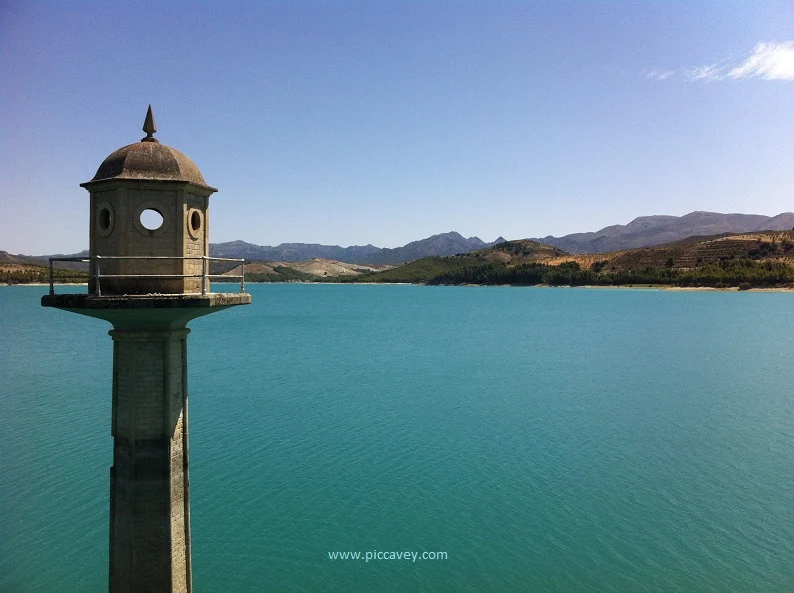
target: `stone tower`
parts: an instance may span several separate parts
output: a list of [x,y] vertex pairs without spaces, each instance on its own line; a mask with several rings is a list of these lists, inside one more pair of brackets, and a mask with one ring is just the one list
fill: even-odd
[[135,275],[131,278],[106,278],[101,281],[101,292],[128,294],[202,292],[201,278],[173,278],[151,277],[144,279],[141,275],[201,275],[202,259],[124,259],[101,261],[101,255],[132,256],[209,256],[208,228],[208,197],[217,190],[207,185],[195,164],[184,154],[159,142],[153,135],[156,128],[150,105],[143,128],[148,134],[141,141],[118,149],[106,158],[91,181],[80,184],[91,193],[90,245],[92,289],[97,267],[106,275]]
[[184,154],[157,141],[153,136],[156,129],[150,106],[143,128],[147,135],[140,142],[118,149],[107,157],[92,180],[81,185],[90,192],[90,280],[87,294],[50,294],[42,298],[42,304],[112,322],[113,366],[111,431],[114,438],[113,464],[110,474],[110,544],[109,589],[111,593],[191,593],[191,574],[188,449],[187,323],[197,317],[251,302],[241,280],[239,293],[212,293],[209,289],[208,197],[217,190],[206,184],[197,166]]

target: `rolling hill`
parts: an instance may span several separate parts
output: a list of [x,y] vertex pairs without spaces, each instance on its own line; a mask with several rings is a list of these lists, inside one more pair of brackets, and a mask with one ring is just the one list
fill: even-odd
[[625,225],[613,225],[595,232],[577,233],[559,237],[548,236],[534,240],[543,243],[553,245],[570,253],[603,253],[624,249],[631,249],[662,244],[680,240],[695,236],[711,236],[723,233],[733,233],[756,232],[767,230],[789,230],[794,228],[794,213],[788,212],[771,217],[759,215],[737,214],[726,214],[698,211],[682,216],[650,216],[640,217]]
[[680,286],[776,286],[794,286],[794,231],[780,231],[692,238],[654,247],[615,251],[604,254],[568,254],[557,248],[530,240],[511,241],[465,255],[423,258],[384,272],[363,275],[352,280],[360,282],[405,282],[435,284],[469,284],[570,285],[599,284],[603,285],[666,284]]

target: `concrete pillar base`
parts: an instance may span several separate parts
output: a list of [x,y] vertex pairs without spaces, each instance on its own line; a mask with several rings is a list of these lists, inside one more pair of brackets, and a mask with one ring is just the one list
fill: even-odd
[[112,421],[112,434],[114,438],[114,461],[111,469],[110,514],[110,593],[192,593],[190,541],[188,457],[187,354],[188,328],[140,331],[110,330],[114,343]]

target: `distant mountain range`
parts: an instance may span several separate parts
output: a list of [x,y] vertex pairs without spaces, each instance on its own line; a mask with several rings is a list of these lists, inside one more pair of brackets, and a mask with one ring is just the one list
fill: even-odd
[[319,258],[350,263],[367,264],[394,264],[434,255],[444,256],[470,252],[476,250],[486,248],[506,240],[501,237],[488,244],[477,237],[465,238],[455,231],[436,235],[396,248],[381,248],[371,245],[346,247],[298,243],[285,243],[274,247],[257,245],[241,241],[210,244],[210,254],[215,257],[243,258],[249,261],[274,261],[293,262]]
[[729,214],[696,211],[680,217],[659,215],[640,217],[625,225],[613,225],[594,232],[570,234],[562,237],[549,236],[531,239],[538,242],[551,245],[568,252],[576,254],[589,253],[604,253],[618,250],[654,246],[695,236],[711,236],[724,233],[738,233],[768,230],[782,231],[794,229],[794,213],[788,212],[771,217],[761,215]]
[[[640,217],[625,225],[610,226],[594,232],[572,234],[561,237],[550,236],[531,239],[540,243],[551,245],[572,254],[599,253],[658,245],[695,236],[712,236],[724,233],[756,232],[766,230],[782,231],[794,229],[794,213],[788,212],[771,217],[761,215],[727,214],[697,211],[683,216],[654,216]],[[371,245],[346,247],[299,243],[284,243],[277,246],[262,246],[240,241],[210,244],[210,255],[217,257],[242,258],[250,261],[296,262],[319,258],[355,264],[396,264],[429,256],[447,256],[479,250],[504,242],[502,236],[489,244],[476,237],[465,238],[455,231],[436,235],[395,248],[381,248]],[[47,256],[13,255],[0,250],[0,262],[28,265],[48,265]],[[84,264],[59,264],[59,267],[85,268]],[[87,250],[75,255],[84,256]]]
[[[762,215],[728,214],[697,211],[680,217],[659,215],[640,217],[625,225],[613,225],[594,232],[572,234],[561,237],[548,236],[531,240],[556,247],[570,253],[599,253],[658,245],[695,236],[712,236],[723,233],[737,233],[770,230],[782,231],[794,229],[794,213],[788,212],[771,217]],[[455,231],[437,235],[393,249],[379,248],[372,245],[346,247],[298,243],[281,244],[275,247],[259,246],[241,241],[211,244],[210,253],[215,256],[270,261],[301,261],[316,258],[323,258],[352,263],[395,264],[433,255],[448,256],[482,249],[506,241],[501,237],[491,243],[484,242],[477,237],[465,238]]]
[[[500,236],[495,242],[485,242],[477,237],[465,238],[455,231],[436,235],[396,248],[381,248],[371,245],[346,247],[299,243],[284,243],[277,246],[261,246],[239,240],[229,242],[210,244],[210,255],[215,257],[241,258],[251,261],[296,262],[319,258],[357,264],[395,264],[433,255],[443,256],[469,252],[489,247],[506,240]],[[16,255],[0,250],[0,263],[11,263],[25,265],[47,266],[49,255],[39,256]],[[74,264],[59,262],[57,268],[86,269],[86,264]],[[88,256],[88,251],[83,251],[66,257]]]

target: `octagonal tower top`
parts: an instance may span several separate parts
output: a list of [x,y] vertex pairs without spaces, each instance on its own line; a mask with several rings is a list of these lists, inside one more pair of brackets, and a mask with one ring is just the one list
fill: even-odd
[[[91,180],[81,184],[90,193],[89,220],[89,257],[50,258],[50,294],[42,298],[42,305],[70,310],[111,321],[116,328],[167,327],[183,327],[190,319],[232,306],[252,302],[244,287],[244,260],[209,257],[209,198],[217,190],[207,184],[195,163],[180,151],[160,143],[154,136],[157,128],[150,105],[143,126],[146,136],[139,141],[116,150],[104,160]],[[89,262],[88,294],[55,294],[53,265],[55,261]],[[215,278],[240,281],[240,293],[212,293],[209,281]],[[144,313],[150,309],[157,313]]]
[[111,153],[102,163],[91,181],[80,184],[91,193],[89,253],[91,259],[89,289],[104,294],[181,294],[206,292],[208,283],[207,264],[209,253],[209,198],[216,190],[207,184],[195,163],[180,151],[160,143],[154,136],[156,126],[150,105],[143,126],[146,136],[136,143],[125,146]]

